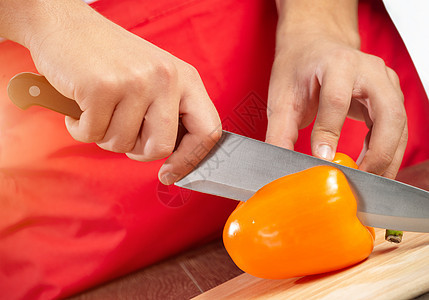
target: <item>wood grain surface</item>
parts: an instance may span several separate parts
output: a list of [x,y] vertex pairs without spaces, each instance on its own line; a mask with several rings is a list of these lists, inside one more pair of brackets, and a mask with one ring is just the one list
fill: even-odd
[[331,299],[345,299],[349,300],[360,299],[384,299],[388,300],[401,299],[411,299],[419,296],[429,291],[429,234],[405,232],[403,242],[399,244],[394,244],[384,241],[384,230],[376,229],[376,237],[374,250],[367,260],[343,270],[317,275],[279,280],[269,280],[257,278],[247,274],[243,274],[194,298],[198,300],[211,299]]
[[122,299],[126,300],[130,299],[135,300],[156,299],[165,300],[187,300],[213,288],[226,281],[243,273],[232,261],[226,251],[221,240],[217,240],[196,248],[192,249],[174,257],[140,270],[128,275],[121,277],[75,296],[67,299],[72,300],[115,300]]

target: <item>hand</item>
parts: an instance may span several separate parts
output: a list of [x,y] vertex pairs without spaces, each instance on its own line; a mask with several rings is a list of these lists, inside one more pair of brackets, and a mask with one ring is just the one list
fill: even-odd
[[[403,97],[396,73],[384,64],[383,59],[360,52],[358,48],[357,29],[350,30],[350,35],[346,29],[358,27],[352,24],[338,28],[337,22],[332,24],[325,20],[333,20],[332,16],[323,18],[324,12],[328,13],[329,9],[324,6],[325,11],[319,8],[318,16],[307,15],[312,21],[300,21],[300,17],[280,18],[277,39],[277,49],[269,89],[268,106],[270,111],[266,141],[276,145],[292,149],[298,137],[298,130],[307,126],[315,119],[311,140],[313,155],[329,160],[333,158],[346,116],[364,121],[370,130],[359,162],[362,170],[389,177],[394,178],[399,168],[406,147],[407,137],[406,115],[403,103]],[[335,10],[341,9],[333,5]]]
[[[141,161],[153,161],[169,156],[159,173],[160,182],[170,184],[184,176],[214,145],[221,135],[220,119],[211,101],[195,68],[148,42],[136,36],[102,17],[81,1],[66,1],[61,4],[50,3],[50,13],[55,15],[43,28],[26,40],[26,45],[29,49],[39,72],[45,76],[56,89],[66,96],[76,100],[83,112],[79,121],[66,116],[66,127],[74,139],[84,142],[94,142],[104,149],[125,154],[129,157]],[[173,153],[177,135],[179,114],[188,132],[183,138],[177,150]],[[196,147],[200,150],[197,157],[191,156]]]

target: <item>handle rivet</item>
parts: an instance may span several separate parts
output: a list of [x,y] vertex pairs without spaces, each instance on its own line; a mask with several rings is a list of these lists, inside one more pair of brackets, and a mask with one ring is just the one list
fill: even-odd
[[34,97],[36,97],[40,95],[40,88],[37,86],[31,86],[29,89],[29,94]]

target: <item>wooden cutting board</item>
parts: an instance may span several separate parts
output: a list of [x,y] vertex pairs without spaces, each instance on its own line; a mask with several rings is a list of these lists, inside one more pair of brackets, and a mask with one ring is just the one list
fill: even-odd
[[193,299],[201,300],[206,299],[274,299],[345,299],[349,300],[360,299],[384,299],[388,300],[399,299],[411,299],[429,291],[429,234],[405,232],[403,241],[399,244],[394,244],[384,241],[384,230],[376,228],[376,237],[374,250],[368,259],[354,266],[338,271],[317,275],[279,280],[270,280],[257,278],[247,274],[241,275],[203,294]]

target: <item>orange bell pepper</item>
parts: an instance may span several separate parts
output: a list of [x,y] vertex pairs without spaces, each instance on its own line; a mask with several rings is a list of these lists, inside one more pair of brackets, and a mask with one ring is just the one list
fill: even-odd
[[357,169],[358,167],[358,166],[354,160],[350,157],[347,155],[343,153],[336,153],[334,157],[333,162],[348,167]]
[[[230,216],[224,228],[223,237],[225,248],[237,266],[247,273],[261,278],[277,279],[316,274],[340,269],[354,264],[366,259],[373,250],[374,230],[363,226],[356,215],[357,209],[356,198],[344,174],[339,170],[331,166],[317,166],[276,180],[266,185],[256,192],[247,202],[240,204]],[[352,168],[355,164],[352,159],[340,154],[335,160]]]

